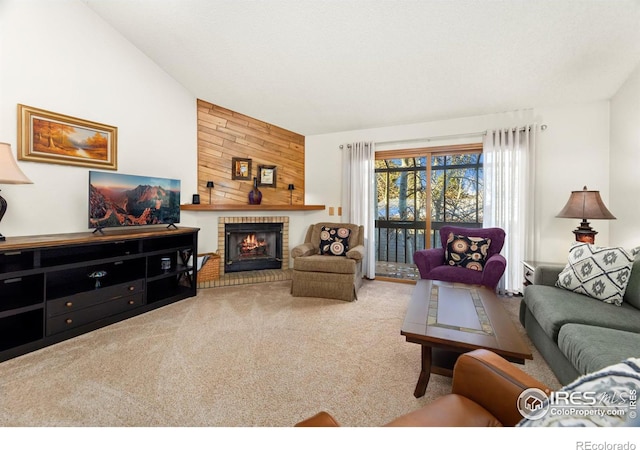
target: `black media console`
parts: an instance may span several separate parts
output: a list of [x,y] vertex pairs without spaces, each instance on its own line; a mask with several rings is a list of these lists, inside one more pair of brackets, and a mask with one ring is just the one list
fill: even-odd
[[186,227],[172,228],[151,226],[147,227],[105,230],[103,234],[77,233],[6,238],[0,245],[0,362],[189,297],[196,296],[197,272],[193,265],[197,251],[197,238],[199,229]]

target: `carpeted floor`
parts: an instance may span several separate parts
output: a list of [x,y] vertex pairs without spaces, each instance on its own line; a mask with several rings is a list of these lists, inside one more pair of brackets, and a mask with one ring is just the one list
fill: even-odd
[[[311,298],[292,298],[289,293],[290,281],[198,290],[198,296],[37,351],[0,364],[0,426],[136,426],[287,427],[321,410],[328,410],[343,426],[364,427],[381,425],[448,392],[451,386],[450,378],[433,375],[424,398],[414,399],[413,392],[419,371],[420,347],[406,342],[399,333],[413,285],[380,281],[366,281],[353,302]],[[559,383],[534,348],[534,359],[519,367],[555,388]],[[519,299],[505,298],[504,303],[516,325]]]

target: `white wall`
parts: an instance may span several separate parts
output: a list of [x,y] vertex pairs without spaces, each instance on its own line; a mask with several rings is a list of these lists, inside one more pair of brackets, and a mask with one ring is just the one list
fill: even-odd
[[[320,201],[332,206],[339,206],[341,202],[341,183],[326,183],[331,174],[336,172],[341,156],[340,145],[363,140],[387,144],[377,144],[376,149],[408,148],[461,142],[457,140],[438,139],[428,143],[423,138],[483,132],[487,129],[518,126],[534,123],[547,125],[547,130],[538,132],[536,183],[537,209],[535,224],[539,244],[532,258],[543,261],[565,261],[568,249],[574,239],[572,232],[579,224],[579,220],[554,218],[566,202],[572,190],[581,190],[584,185],[600,191],[607,205],[609,196],[609,102],[601,102],[550,108],[537,108],[500,114],[488,115],[407,125],[310,136],[306,140],[306,189],[307,201]],[[599,232],[596,243],[607,246],[609,237],[609,224],[606,220],[591,224]],[[390,141],[410,141],[405,144],[389,144]]]
[[[15,154],[17,150],[17,104],[22,104],[118,127],[118,172],[182,179],[183,194],[189,198],[196,191],[197,177],[196,122],[196,98],[187,91],[78,0],[36,1],[3,0],[0,5],[0,141],[10,143]],[[51,164],[19,161],[20,168],[35,183],[31,185],[2,185],[2,194],[8,203],[8,210],[0,226],[0,231],[6,236],[13,236],[84,231],[88,229],[88,168]],[[198,225],[193,218],[185,217],[183,225]]]
[[[118,172],[176,178],[182,180],[182,203],[190,203],[192,194],[197,192],[197,143],[196,98],[115,31],[90,9],[77,0],[1,0],[0,6],[0,142],[10,142],[15,155],[17,150],[17,104],[22,104],[118,127]],[[7,213],[0,224],[0,232],[6,236],[16,236],[87,231],[88,168],[19,161],[20,168],[33,181],[34,185],[2,185],[2,194],[9,204]],[[182,211],[181,225],[200,227],[199,252],[217,251],[217,220],[219,216],[248,216],[254,213]],[[290,241],[293,246],[303,240],[308,224],[329,219],[328,211],[296,211],[286,213],[290,218]],[[284,214],[276,211],[256,215],[268,216]],[[321,195],[317,203],[324,204]]]
[[611,234],[615,239],[615,243],[626,248],[632,248],[640,245],[640,210],[637,206],[640,195],[640,65],[631,75],[611,100],[611,136],[610,140],[611,152],[610,181],[611,197],[610,210],[618,219],[611,222]]
[[[118,172],[154,175],[182,179],[183,202],[189,202],[197,184],[196,99],[78,0],[3,0],[0,4],[0,141],[9,142],[16,152],[17,134],[17,104],[21,103],[118,127]],[[622,213],[622,196],[617,194],[615,203],[609,204],[609,101],[550,108],[535,108],[507,113],[312,136],[306,138],[306,204],[323,204],[336,207],[341,205],[341,155],[339,145],[361,140],[380,142],[418,140],[426,137],[481,132],[489,128],[519,126],[535,122],[548,128],[539,134],[536,186],[538,212],[535,221],[540,243],[533,258],[551,261],[562,261],[573,238],[572,231],[580,221],[554,218],[566,201],[571,190],[581,189],[583,185],[600,190],[605,202],[619,218],[616,222],[594,221],[593,225],[599,232],[596,243],[609,244],[609,223],[628,239],[634,240],[632,221],[639,212]],[[34,185],[2,185],[2,192],[10,207],[0,226],[0,231],[7,236],[83,231],[87,229],[87,168],[19,161],[22,170],[34,181]],[[622,128],[621,143],[613,139],[615,165],[611,173],[623,174],[610,184],[618,192],[626,192],[633,179],[635,164],[633,157],[638,155],[639,76],[637,72],[626,87],[633,95],[621,93],[615,98],[616,128]],[[200,227],[200,251],[217,250],[217,217],[246,214],[182,211],[182,225]],[[341,216],[329,216],[327,211],[290,212],[291,246],[301,241],[308,224],[320,221],[341,221]],[[378,149],[397,147],[387,144]],[[414,146],[426,144],[415,141]]]

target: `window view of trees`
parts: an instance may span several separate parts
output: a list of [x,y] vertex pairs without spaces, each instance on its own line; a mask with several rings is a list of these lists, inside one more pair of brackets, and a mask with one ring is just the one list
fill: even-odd
[[[376,160],[375,168],[377,185],[377,218],[376,223],[378,260],[411,263],[414,250],[440,245],[438,231],[444,224],[451,223],[472,227],[481,226],[483,218],[483,174],[481,153],[469,153],[451,154],[436,153],[420,157],[413,157]],[[425,232],[429,239],[425,241]]]
[[425,220],[426,214],[425,204],[426,200],[426,157],[420,158],[407,158],[388,160],[376,160],[378,218],[382,220]]
[[469,224],[482,223],[483,183],[482,154],[461,154],[460,155],[438,156],[432,158],[431,179],[431,218],[433,222],[460,223],[465,223]]

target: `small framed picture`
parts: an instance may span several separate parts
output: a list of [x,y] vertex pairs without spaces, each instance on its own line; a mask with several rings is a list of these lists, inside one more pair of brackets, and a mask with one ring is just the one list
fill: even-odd
[[251,159],[237,158],[232,158],[232,179],[237,180],[251,180],[251,169],[252,161]]
[[266,165],[258,165],[258,184],[261,186],[276,187],[276,166]]

